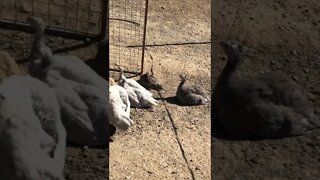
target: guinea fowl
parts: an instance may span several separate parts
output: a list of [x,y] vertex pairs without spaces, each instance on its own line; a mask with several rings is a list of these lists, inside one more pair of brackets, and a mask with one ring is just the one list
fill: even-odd
[[110,109],[109,111],[111,116],[110,119],[110,123],[114,125],[117,129],[122,130],[127,130],[133,123],[133,122],[130,118],[130,103],[128,94],[126,90],[122,87],[116,84],[112,78],[109,78],[109,101],[110,105],[108,106]]
[[208,103],[210,100],[210,98],[205,90],[205,89],[202,88],[197,86],[189,86],[185,84],[188,78],[186,75],[179,75],[179,76],[181,79],[181,81],[178,87],[176,92],[176,96],[179,101],[182,105],[186,105],[190,106],[195,105],[202,105]]
[[315,128],[320,127],[320,122],[315,110],[311,105],[307,98],[303,93],[298,84],[281,73],[277,72],[266,73],[256,78],[240,78],[237,69],[241,63],[237,45],[221,41],[221,45],[228,58],[228,61],[217,81],[215,89],[215,109],[217,118],[221,124],[230,134],[236,138],[280,138],[301,135],[307,131]]
[[155,105],[157,105],[158,101],[152,97],[152,93],[147,90],[137,82],[135,80],[131,79],[127,79],[123,74],[124,69],[121,67],[120,66],[119,85],[121,86],[125,89],[127,90],[129,97],[130,102],[132,107],[140,108],[151,107]]
[[3,80],[0,85],[0,147],[1,151],[0,156],[1,179],[64,179],[63,174],[65,158],[66,136],[66,132],[61,120],[59,105],[52,89],[42,82],[29,76],[20,76],[14,75]]
[[[108,89],[108,85],[106,81],[95,72],[80,59],[74,56],[68,55],[60,55],[44,56],[40,53],[40,55],[35,54],[30,56],[35,58],[29,60],[31,65],[37,63],[33,68],[29,68],[30,74],[37,77],[47,83],[56,93],[61,108],[62,120],[67,132],[67,139],[69,141],[85,145],[98,145],[100,146],[108,144],[108,113],[107,109]],[[36,18],[29,18],[34,29],[45,29],[40,27],[45,26]],[[33,40],[39,41],[44,41],[44,31],[36,31],[38,38]],[[33,44],[40,44],[41,46],[35,48],[36,52],[42,52],[38,49],[43,49],[52,50],[49,48],[44,48],[45,43],[39,42],[33,42]]]
[[141,85],[147,89],[153,89],[157,91],[159,91],[163,89],[162,85],[160,84],[158,80],[154,75],[153,67],[153,63],[152,63],[150,72],[152,73],[146,72],[145,74],[141,75],[139,80],[137,82]]

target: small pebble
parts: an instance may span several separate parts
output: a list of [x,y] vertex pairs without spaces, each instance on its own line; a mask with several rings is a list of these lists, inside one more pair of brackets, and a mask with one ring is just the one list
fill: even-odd
[[298,54],[297,50],[292,50],[290,53],[293,55],[297,55]]
[[298,80],[297,76],[293,75],[292,78],[294,81],[298,81]]

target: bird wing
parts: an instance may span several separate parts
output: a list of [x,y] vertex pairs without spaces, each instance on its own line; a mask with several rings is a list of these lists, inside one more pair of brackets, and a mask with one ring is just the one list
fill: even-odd
[[151,96],[152,96],[152,93],[147,90],[137,82],[135,80],[131,79],[127,79],[126,81],[127,85],[135,89],[140,91],[145,94],[147,94]]
[[93,132],[94,130],[93,126],[88,114],[89,109],[79,96],[73,89],[69,88],[55,88],[60,104],[62,107],[62,112],[68,116],[68,119],[73,121],[82,127],[86,130]]
[[246,80],[235,78],[230,81],[228,85],[226,90],[230,96],[234,97],[236,99],[242,99],[248,101],[248,103],[252,101],[275,101],[273,94],[273,90],[269,85],[269,84],[263,81],[256,79],[244,79]]
[[61,75],[65,78],[79,83],[91,85],[106,89],[107,89],[107,84],[105,80],[101,77],[87,65],[86,65],[84,61],[75,56],[67,55],[55,55],[54,54],[52,63],[50,66],[51,69],[54,69],[59,71]]
[[130,106],[129,107],[124,104],[120,96],[119,88],[116,86],[112,86],[110,87],[109,96],[109,105],[110,111],[113,112],[109,114],[112,116],[110,118],[110,123],[117,127],[117,128],[121,130],[125,130],[130,126],[133,124],[132,120],[130,119],[128,111],[127,111]]
[[52,157],[54,156],[54,152],[56,148],[57,144],[56,144],[54,139],[43,130],[41,128],[39,131],[40,135],[39,140],[40,138],[40,145],[41,149],[43,149],[46,153],[47,154]]
[[128,114],[129,116],[130,112],[130,102],[129,98],[128,93],[124,88],[120,86],[116,86],[119,92],[120,97],[122,101],[125,105],[126,106],[125,110]]
[[128,94],[130,102],[132,105],[133,106],[138,106],[140,104],[139,99],[134,89],[130,87],[125,87],[126,90]]
[[140,104],[145,107],[149,107],[153,105],[157,105],[158,101],[153,98],[153,97],[148,94],[145,94],[144,91],[138,90],[140,89],[135,89],[135,94],[136,94],[138,99],[139,99]]
[[204,88],[196,86],[191,86],[190,90],[191,90],[192,93],[203,96],[203,97],[208,98],[209,97],[208,94]]

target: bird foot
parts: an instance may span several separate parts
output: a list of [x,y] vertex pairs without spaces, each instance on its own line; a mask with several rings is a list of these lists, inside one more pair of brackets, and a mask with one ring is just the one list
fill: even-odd
[[114,142],[114,137],[109,136],[111,137],[109,137],[109,142]]
[[147,109],[149,110],[147,111],[151,112],[155,112],[153,107]]

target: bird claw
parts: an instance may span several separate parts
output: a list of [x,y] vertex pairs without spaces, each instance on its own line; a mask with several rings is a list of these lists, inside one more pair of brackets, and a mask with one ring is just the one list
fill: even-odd
[[147,109],[149,110],[147,111],[151,112],[155,112],[154,108],[152,107]]
[[109,142],[114,142],[114,137],[109,136],[111,137],[109,137]]

